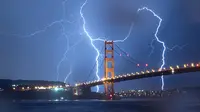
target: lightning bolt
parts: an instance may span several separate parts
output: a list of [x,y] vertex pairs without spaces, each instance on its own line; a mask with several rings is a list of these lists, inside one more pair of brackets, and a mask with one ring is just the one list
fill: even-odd
[[[83,9],[85,5],[86,5],[88,0],[85,0],[85,1],[80,8],[80,15],[82,19],[83,23],[83,27],[82,25],[84,32],[89,39],[92,46],[96,52],[97,54],[95,59],[96,63],[96,73],[95,73],[98,80],[100,80],[100,78],[98,74],[99,72],[99,63],[98,59],[100,55],[100,53],[98,49],[94,44],[93,42],[97,40],[101,41],[105,41],[105,40],[100,38],[94,39],[92,37],[89,33],[86,28],[86,22],[85,18],[83,14]],[[99,86],[96,86],[97,89],[96,92],[99,92]]]
[[[67,44],[68,46],[64,54],[63,55],[62,59],[61,59],[57,65],[57,82],[59,79],[60,74],[59,71],[60,67],[62,63],[66,60],[67,60],[67,55],[70,50],[79,44],[82,40],[81,38],[79,41],[74,44],[70,47],[69,48],[69,43]],[[67,40],[69,39],[67,38],[66,38]],[[69,41],[68,40],[68,42],[69,42]],[[70,69],[70,71],[71,71],[71,70]]]
[[[43,28],[39,30],[38,30],[26,35],[14,34],[6,34],[2,32],[0,32],[1,35],[5,35],[3,34],[13,36],[21,38],[30,38],[39,34],[42,33],[46,32],[49,28],[55,26],[55,25],[59,25],[61,26],[61,30],[62,32],[61,36],[64,36],[66,38],[67,42],[67,48],[64,53],[63,56],[59,62],[58,61],[57,68],[57,76],[56,78],[58,81],[59,77],[59,70],[62,63],[67,59],[67,55],[70,50],[79,44],[82,40],[81,38],[78,42],[74,43],[71,47],[69,44],[69,38],[65,28],[66,28],[64,24],[66,23],[71,24],[76,22],[78,20],[70,21],[66,19],[65,18],[65,10],[66,10],[65,6],[68,0],[64,0],[62,3],[62,9],[63,15],[62,15],[63,17],[59,20],[54,21],[47,25]],[[70,67],[70,71],[69,73],[66,77],[64,81],[66,81],[69,76],[72,72],[72,70]]]
[[[139,8],[138,11],[139,12],[145,10],[151,12],[153,15],[154,16],[158,19],[159,19],[159,21],[158,25],[156,29],[156,31],[154,35],[155,36],[155,40],[161,44],[162,44],[163,48],[162,55],[162,63],[160,67],[160,70],[162,70],[165,64],[165,54],[167,47],[166,47],[164,42],[159,39],[157,35],[159,31],[160,25],[161,27],[162,20],[163,19],[159,16],[152,10],[146,7],[141,7],[143,8]],[[162,75],[161,78],[162,84],[161,89],[164,90],[164,78]],[[152,43],[154,41],[153,39]]]
[[[173,51],[173,50],[177,49],[181,50],[189,44],[185,44],[181,46],[177,45],[175,45],[172,47],[171,48],[167,47],[167,50]],[[153,54],[155,47],[154,48],[153,44],[156,39],[153,39],[151,42],[150,46],[151,48],[151,52],[149,53],[149,57]]]
[[180,49],[180,50],[187,46],[189,44],[186,44],[181,46],[177,45],[176,45],[171,48],[167,48],[167,50],[173,51],[175,49]]
[[72,73],[72,66],[70,66],[70,68],[69,72],[66,76],[64,80],[64,82],[65,84],[68,78]]
[[[95,72],[98,81],[99,79],[100,81],[100,78],[98,74],[99,72],[99,62],[98,60],[100,55],[100,51],[98,49],[94,44],[94,41],[102,41],[102,42],[106,41],[106,39],[100,38],[93,38],[89,33],[87,30],[86,25],[86,21],[83,13],[83,9],[86,4],[87,4],[88,0],[84,0],[86,1],[81,5],[80,10],[80,15],[82,19],[83,23],[82,28],[83,26],[83,30],[85,34],[89,39],[92,47],[93,47],[97,54],[95,59],[96,63],[96,74]],[[133,23],[132,23],[128,33],[126,37],[122,40],[116,40],[113,42],[123,42],[128,39],[131,33],[133,27]],[[99,92],[99,86],[96,86],[97,88],[96,92]]]
[[123,42],[127,40],[130,36],[134,25],[132,21],[130,28],[129,29],[128,35],[127,33],[126,37],[122,40],[116,40],[113,42]]
[[153,54],[155,47],[154,48],[153,44],[156,39],[152,39],[150,46],[151,48],[151,52],[149,53],[149,57]]

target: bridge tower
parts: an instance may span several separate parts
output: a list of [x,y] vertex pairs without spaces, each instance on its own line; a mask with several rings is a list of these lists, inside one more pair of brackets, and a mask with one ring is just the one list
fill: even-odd
[[[114,78],[115,77],[114,68],[114,45],[113,41],[105,41],[105,50],[104,65],[104,79],[110,78]],[[112,100],[114,96],[114,82],[109,82],[105,81],[104,84],[105,93],[107,98],[108,99]]]

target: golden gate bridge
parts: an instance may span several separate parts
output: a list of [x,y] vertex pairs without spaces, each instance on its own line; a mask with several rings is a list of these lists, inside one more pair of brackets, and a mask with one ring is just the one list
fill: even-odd
[[[89,81],[84,82],[75,84],[75,92],[78,94],[79,91],[84,89],[88,90],[92,87],[99,85],[104,85],[104,91],[107,99],[114,99],[114,92],[115,94],[114,87],[114,83],[131,80],[146,78],[154,77],[158,76],[175,75],[180,75],[185,73],[196,72],[200,71],[200,63],[197,63],[185,64],[182,66],[176,65],[178,66],[174,67],[170,66],[169,68],[157,69],[159,70],[154,69],[137,72],[133,73],[129,73],[120,75],[115,75],[114,62],[115,62],[114,57],[114,52],[119,53],[114,50],[114,42],[112,41],[105,41],[105,45],[104,50],[105,48],[104,55],[104,76],[103,78],[99,80]],[[118,46],[117,46],[118,48],[120,47]],[[146,66],[148,66],[147,63]],[[137,65],[139,66],[138,63]]]

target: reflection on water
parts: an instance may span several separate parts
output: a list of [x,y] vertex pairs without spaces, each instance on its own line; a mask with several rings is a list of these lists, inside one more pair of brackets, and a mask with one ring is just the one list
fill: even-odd
[[195,103],[184,104],[179,102],[172,102],[157,100],[150,100],[152,99],[144,100],[130,100],[132,99],[126,100],[117,101],[93,100],[84,100],[78,101],[60,100],[56,99],[58,100],[51,100],[47,101],[43,100],[31,101],[17,101],[10,103],[2,102],[0,106],[1,109],[0,112],[180,112],[195,112],[199,110],[200,110],[200,103],[195,102]]

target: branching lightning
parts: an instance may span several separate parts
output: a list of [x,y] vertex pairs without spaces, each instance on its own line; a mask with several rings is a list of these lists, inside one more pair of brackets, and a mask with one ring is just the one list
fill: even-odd
[[[22,38],[32,37],[36,35],[44,32],[49,28],[55,25],[59,24],[61,27],[62,33],[61,35],[65,37],[67,40],[67,48],[64,53],[63,56],[57,65],[57,75],[56,79],[59,80],[60,73],[59,72],[61,64],[66,60],[67,60],[67,55],[70,50],[79,44],[82,40],[83,39],[81,39],[71,46],[69,44],[69,36],[66,32],[66,30],[64,24],[67,23],[71,24],[75,22],[76,21],[69,21],[65,19],[65,5],[68,0],[64,0],[62,3],[63,13],[63,18],[59,20],[53,22],[49,24],[45,27],[43,29],[39,30],[27,35],[11,34],[9,35],[16,36]],[[80,7],[80,16],[82,20],[83,24],[82,25],[83,31],[84,33],[90,41],[91,46],[93,47],[96,52],[95,63],[96,61],[96,70],[95,74],[97,78],[97,80],[100,80],[99,73],[99,60],[98,60],[101,55],[100,52],[93,42],[98,41],[103,42],[107,39],[98,37],[99,38],[93,38],[93,36],[91,36],[86,27],[86,20],[83,13],[83,10],[88,1],[89,0],[85,0],[85,1]],[[177,45],[171,48],[166,47],[165,43],[159,39],[157,35],[158,35],[159,29],[161,25],[162,21],[162,18],[159,16],[152,10],[146,7],[143,7],[138,9],[138,12],[145,10],[151,12],[158,20],[159,18],[159,22],[154,35],[155,37],[156,38],[152,40],[151,44],[152,50],[150,54],[150,55],[152,54],[154,49],[153,42],[156,41],[161,44],[162,44],[163,49],[162,54],[162,63],[160,67],[162,70],[165,65],[165,56],[166,50],[172,50],[176,48],[182,49],[182,48],[186,46],[187,45],[181,46],[177,46]],[[114,42],[123,42],[127,40],[130,36],[133,28],[133,24],[132,22],[129,30],[128,33],[123,40],[114,40]],[[64,80],[64,82],[66,82],[68,78],[72,73],[72,68],[70,65],[70,69],[69,72],[66,76]],[[164,79],[161,75],[162,85],[161,89],[164,90]],[[95,91],[99,92],[99,88],[97,85],[97,90]]]
[[[170,49],[168,46],[166,50],[172,51],[176,49],[182,50],[182,49],[188,45],[189,44],[185,44],[181,46],[177,45],[175,45],[172,47]],[[153,44],[156,39],[152,39],[150,46],[151,48],[151,52],[149,53],[149,57],[153,54],[155,47],[154,48]]]
[[171,48],[168,48],[167,46],[167,50],[173,51],[175,49],[180,49],[180,50],[187,46],[189,44],[185,44],[181,46],[177,45],[176,45]]
[[[160,45],[161,43],[163,47],[162,56],[162,63],[160,67],[160,69],[164,69],[163,68],[165,64],[165,54],[167,47],[166,47],[164,42],[159,39],[157,35],[162,22],[162,18],[157,15],[154,11],[146,7],[142,7],[144,8],[140,8],[139,7],[138,12],[145,10],[146,10],[152,13],[155,17],[159,19],[159,22],[157,27],[156,30],[155,34],[154,34],[156,41],[160,43]],[[161,89],[164,90],[164,77],[162,76],[161,75],[162,85]]]
[[[95,50],[97,54],[95,59],[96,63],[96,73],[95,73],[98,80],[100,80],[100,78],[98,74],[99,72],[99,62],[98,60],[100,55],[100,51],[98,49],[94,44],[93,42],[96,41],[101,41],[103,42],[107,39],[99,38],[92,38],[92,37],[87,30],[86,25],[86,21],[83,13],[83,9],[85,5],[86,5],[88,0],[84,0],[86,1],[81,5],[80,10],[80,15],[82,19],[83,23],[83,27],[82,25],[84,32],[89,39],[92,46]],[[113,42],[125,42],[123,41],[127,40],[131,33],[133,27],[133,23],[132,23],[128,33],[126,37],[122,40],[116,40]],[[97,85],[97,92],[99,91],[99,87]]]
[[116,40],[113,42],[123,42],[127,40],[130,36],[133,28],[133,24],[134,26],[133,22],[132,22],[128,33],[126,37],[122,40]]
[[[59,76],[60,76],[59,70],[61,65],[67,58],[67,53],[73,48],[79,44],[82,40],[82,39],[78,41],[75,43],[75,44],[70,47],[69,48],[69,43],[66,45],[68,46],[64,54],[63,55],[62,59],[60,60],[57,66],[57,82],[59,80]],[[68,43],[69,41],[67,37]],[[71,69],[70,70],[71,72]]]
[[[5,34],[7,35],[13,36],[21,38],[30,38],[37,35],[38,34],[45,32],[49,29],[47,28],[53,27],[55,25],[60,25],[61,27],[62,34],[61,35],[65,37],[67,40],[67,48],[64,53],[63,56],[57,65],[57,76],[56,78],[58,82],[59,77],[60,73],[59,75],[59,69],[63,61],[64,62],[67,58],[67,53],[79,43],[83,40],[81,39],[71,46],[69,44],[69,38],[67,32],[66,34],[66,30],[64,24],[67,23],[71,24],[77,22],[75,21],[70,21],[65,19],[65,5],[68,0],[64,0],[62,3],[63,13],[63,18],[62,18],[59,20],[54,21],[51,23],[45,26],[43,29],[39,30],[36,31],[27,35],[13,34]],[[64,83],[72,72],[72,70],[70,67],[70,71],[69,73],[66,77],[64,81]],[[4,34],[3,32],[0,32],[0,34]]]
[[[94,44],[94,41],[103,41],[104,43],[105,39],[99,38],[93,39],[91,35],[89,33],[86,28],[86,21],[83,13],[83,9],[85,5],[86,5],[88,0],[85,0],[85,1],[80,8],[80,15],[82,19],[83,23],[83,27],[82,25],[84,32],[89,39],[92,46],[95,50],[97,54],[95,59],[96,63],[96,74],[95,72],[98,81],[99,79],[100,81],[100,78],[98,74],[99,74],[99,61],[98,60],[100,55],[100,51],[98,49]],[[99,86],[95,86],[97,87],[97,90],[95,91],[99,92]]]

